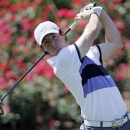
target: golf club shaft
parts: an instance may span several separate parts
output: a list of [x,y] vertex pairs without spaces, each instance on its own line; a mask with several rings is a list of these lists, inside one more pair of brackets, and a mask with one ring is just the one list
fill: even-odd
[[78,21],[75,21],[68,29],[65,33],[65,35],[71,30],[78,24]]
[[16,83],[7,93],[0,101],[2,102],[7,95],[16,87],[27,74],[36,66],[39,62],[46,54],[45,52],[34,65],[21,77]]
[[[7,93],[6,95],[5,93],[5,97],[4,95],[0,101],[2,102],[5,98],[6,98],[9,93],[10,95],[10,93],[21,81],[31,70],[35,67],[46,54],[45,52],[34,65],[21,77],[16,83]],[[76,20],[69,28],[65,33],[66,34],[75,27],[78,23]]]

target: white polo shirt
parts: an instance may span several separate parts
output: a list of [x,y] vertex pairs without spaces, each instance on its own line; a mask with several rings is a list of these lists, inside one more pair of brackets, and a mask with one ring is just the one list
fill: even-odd
[[84,119],[98,121],[111,121],[117,119],[119,119],[125,115],[127,111],[127,108],[118,89],[116,85],[111,77],[103,67],[101,63],[99,62],[99,58],[100,54],[98,48],[95,46],[90,48],[90,49],[86,55],[81,62],[78,55],[77,51],[74,45],[69,45],[61,50],[58,54],[57,56],[54,56],[47,60],[47,61],[51,66],[53,69],[55,74],[65,85],[68,88],[75,98],[81,109],[81,115]]

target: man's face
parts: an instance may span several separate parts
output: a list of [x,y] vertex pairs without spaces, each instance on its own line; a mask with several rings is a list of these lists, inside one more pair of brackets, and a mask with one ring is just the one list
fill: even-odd
[[42,43],[42,47],[44,52],[48,52],[50,55],[54,56],[58,54],[61,49],[67,46],[65,39],[65,36],[61,35],[58,33],[59,34],[53,33],[47,35],[43,38]]

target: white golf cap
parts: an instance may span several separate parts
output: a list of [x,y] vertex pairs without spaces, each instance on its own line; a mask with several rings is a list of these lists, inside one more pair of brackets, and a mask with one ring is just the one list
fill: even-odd
[[38,44],[41,45],[42,44],[42,40],[44,37],[45,36],[48,34],[53,33],[59,33],[60,28],[54,23],[50,21],[45,21],[47,22],[40,23],[36,28],[34,32],[34,36]]

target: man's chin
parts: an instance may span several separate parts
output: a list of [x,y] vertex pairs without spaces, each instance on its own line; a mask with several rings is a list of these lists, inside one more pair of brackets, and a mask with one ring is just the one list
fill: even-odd
[[52,55],[54,56],[59,55],[57,54],[61,51],[60,50],[56,50],[54,54]]

